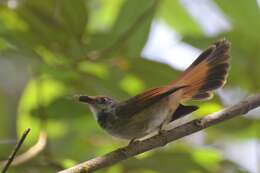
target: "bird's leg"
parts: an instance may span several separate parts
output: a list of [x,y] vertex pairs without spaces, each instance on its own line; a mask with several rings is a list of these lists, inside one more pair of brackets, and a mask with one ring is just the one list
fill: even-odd
[[168,130],[163,129],[163,126],[166,124],[164,123],[163,123],[159,126],[158,135],[162,136],[163,145],[165,145],[169,142],[168,141],[166,134],[166,131]]
[[[166,125],[168,125],[172,117],[173,116],[168,116],[160,125],[158,129],[158,133],[159,135],[164,134],[167,130],[165,128]],[[170,110],[169,115],[172,115],[172,110]]]

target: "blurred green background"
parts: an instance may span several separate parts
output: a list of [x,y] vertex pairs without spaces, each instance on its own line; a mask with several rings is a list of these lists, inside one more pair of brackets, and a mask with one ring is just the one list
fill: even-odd
[[[138,93],[147,88],[166,84],[173,80],[200,52],[213,42],[225,36],[232,43],[230,76],[224,89],[218,91],[213,100],[206,102],[195,102],[202,107],[189,118],[199,117],[221,109],[249,95],[260,91],[260,10],[259,1],[253,0],[120,0],[0,0],[0,160],[6,159],[25,128],[30,127],[31,131],[19,153],[25,152],[37,143],[40,133],[46,131],[48,135],[47,143],[35,157],[10,169],[9,173],[38,173],[55,172],[69,167],[77,163],[106,153],[128,143],[109,136],[98,126],[87,107],[74,101],[72,97],[74,94],[105,95],[118,99],[125,99]],[[166,147],[149,152],[97,172],[120,173],[260,173],[260,153],[259,149],[260,125],[259,120],[260,110],[248,114],[213,127],[170,144]]]

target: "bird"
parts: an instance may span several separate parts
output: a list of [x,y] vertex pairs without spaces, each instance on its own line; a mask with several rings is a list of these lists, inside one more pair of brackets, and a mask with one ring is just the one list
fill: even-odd
[[77,96],[78,101],[85,103],[90,107],[90,109],[101,128],[114,137],[125,139],[130,141],[130,144],[146,136],[155,132],[161,133],[169,123],[176,120],[197,110],[199,107],[195,105],[185,105],[185,102],[192,100],[208,100],[212,98],[215,90],[221,87],[223,87],[226,82],[229,69],[229,58],[230,42],[224,38],[217,41],[210,46],[198,56],[196,60],[175,80],[166,85],[149,89],[126,100],[120,101],[114,99],[106,96],[95,96],[81,95]]

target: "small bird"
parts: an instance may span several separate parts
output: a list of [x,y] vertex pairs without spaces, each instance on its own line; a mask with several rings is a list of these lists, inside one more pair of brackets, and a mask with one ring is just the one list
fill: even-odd
[[230,43],[225,39],[221,39],[212,45],[202,53],[200,55],[176,80],[167,85],[150,89],[143,92],[125,101],[117,101],[111,98],[103,96],[78,96],[78,100],[88,104],[99,125],[110,134],[117,137],[129,140],[131,143],[152,133],[157,132],[162,132],[167,124],[192,112],[198,109],[198,106],[188,105],[183,105],[184,102],[191,100],[206,100],[212,98],[214,90],[221,87],[225,84],[229,67],[229,53]]

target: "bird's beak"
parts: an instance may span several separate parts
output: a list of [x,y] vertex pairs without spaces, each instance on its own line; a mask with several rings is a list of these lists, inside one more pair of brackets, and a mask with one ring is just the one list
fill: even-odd
[[81,102],[87,103],[89,104],[93,104],[97,101],[96,100],[94,97],[88,96],[78,96],[78,100]]

